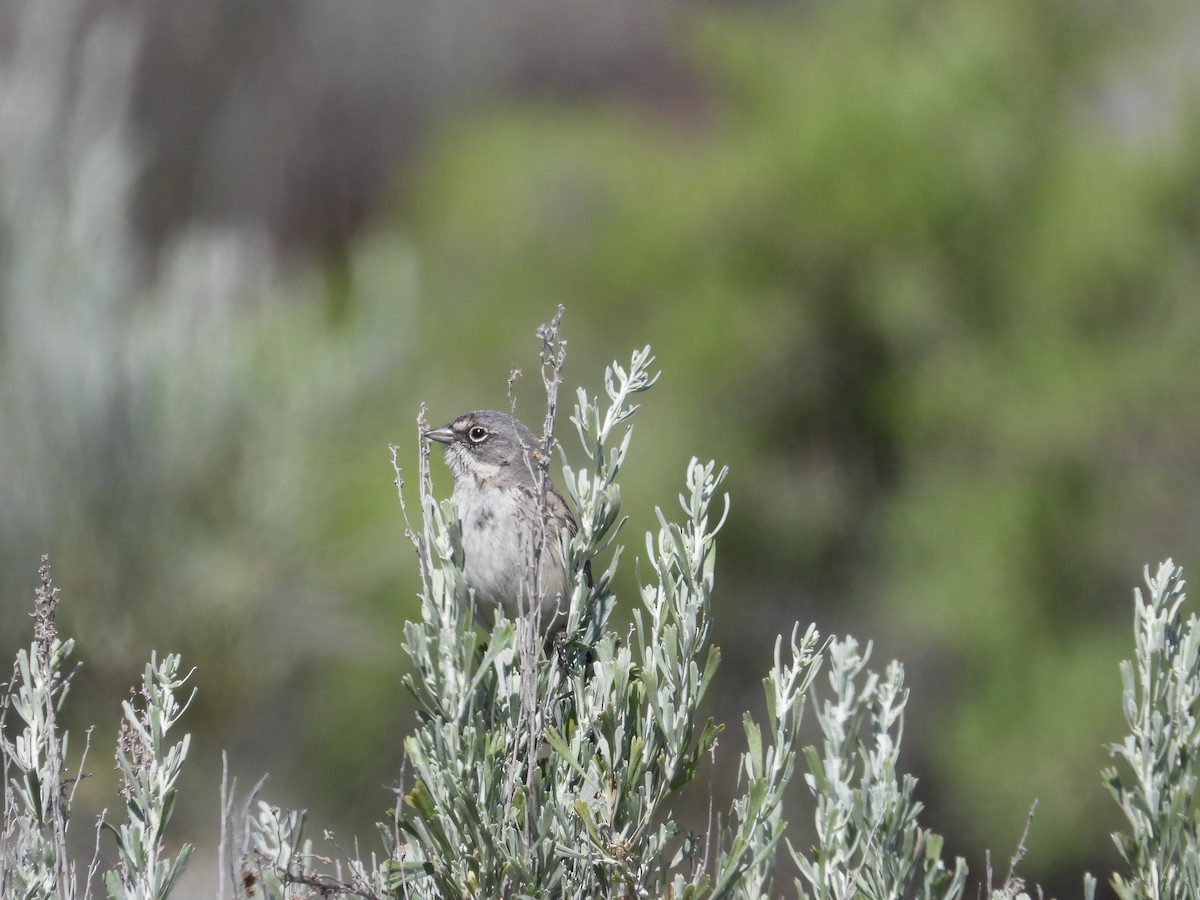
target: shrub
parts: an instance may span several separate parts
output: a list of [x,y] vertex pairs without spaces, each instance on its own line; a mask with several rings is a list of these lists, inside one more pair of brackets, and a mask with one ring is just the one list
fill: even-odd
[[[470,601],[461,576],[462,554],[454,506],[433,499],[427,447],[420,460],[420,520],[407,528],[422,565],[422,619],[406,628],[404,647],[416,668],[407,685],[418,701],[422,722],[404,745],[413,783],[401,793],[394,820],[379,825],[388,858],[354,861],[323,875],[304,836],[305,816],[260,804],[253,828],[255,875],[270,896],[286,896],[290,884],[369,896],[616,896],[759,897],[773,893],[776,853],[785,831],[781,800],[797,763],[800,716],[821,665],[828,658],[833,695],[817,714],[825,740],[822,754],[810,749],[808,785],[818,798],[819,845],[809,854],[790,848],[803,877],[796,891],[822,897],[867,891],[889,896],[957,897],[967,878],[962,859],[948,872],[940,859],[941,839],[917,827],[913,778],[897,779],[895,767],[905,697],[902,668],[893,662],[883,679],[865,670],[866,657],[852,638],[822,643],[812,626],[776,642],[773,667],[764,680],[767,722],[743,718],[748,747],[738,764],[738,793],[720,824],[689,831],[672,815],[673,803],[690,787],[722,727],[699,718],[698,707],[716,672],[720,653],[709,641],[716,535],[725,516],[712,523],[712,505],[726,470],[694,459],[686,466],[681,524],[658,511],[659,529],[646,537],[645,567],[639,571],[641,604],[626,635],[607,628],[614,598],[610,587],[621,557],[615,538],[622,522],[618,476],[629,449],[636,396],[654,385],[649,347],[634,353],[628,368],[614,363],[606,370],[604,400],[579,392],[571,419],[588,466],[562,470],[581,525],[568,550],[574,573],[613,548],[612,559],[592,588],[576,577],[565,650],[547,656],[519,622],[500,620],[482,645],[475,640]],[[562,359],[556,320],[544,333],[543,373],[553,414]]]
[[[75,669],[65,669],[74,641],[58,639],[55,618],[59,595],[51,580],[48,561],[44,556],[34,610],[35,636],[29,649],[20,651],[0,709],[0,750],[4,787],[0,898],[88,898],[99,867],[100,831],[104,827],[117,837],[117,864],[102,873],[108,897],[133,900],[169,897],[193,850],[186,843],[174,859],[165,853],[164,834],[174,806],[177,780],[188,751],[189,735],[172,744],[167,738],[191,701],[179,704],[176,694],[190,676],[181,674],[179,656],[152,657],[144,672],[137,705],[125,700],[116,757],[127,821],[115,825],[102,814],[97,824],[96,851],[84,873],[67,851],[75,789],[84,770],[88,747],[81,755],[77,777],[67,777],[68,733],[59,726],[58,717]],[[25,725],[8,740],[8,712],[14,711]]]
[[[419,520],[410,520],[399,470],[396,475],[408,533],[420,561],[422,617],[406,626],[403,645],[415,668],[405,684],[419,703],[420,723],[405,742],[406,769],[393,813],[379,825],[382,853],[318,857],[306,835],[307,813],[280,810],[250,795],[238,814],[229,789],[223,790],[222,890],[271,898],[342,894],[361,897],[763,897],[777,895],[776,860],[782,841],[796,867],[795,895],[818,898],[962,898],[968,874],[963,858],[946,867],[942,838],[920,826],[915,778],[897,772],[907,693],[898,661],[878,673],[867,668],[872,647],[847,636],[822,641],[812,626],[775,641],[773,666],[763,680],[767,713],[761,725],[747,713],[736,795],[723,815],[692,829],[676,816],[676,804],[715,749],[722,726],[700,717],[700,703],[718,671],[719,651],[710,641],[715,544],[729,501],[719,491],[726,469],[694,459],[686,467],[679,522],[658,511],[659,529],[647,535],[638,606],[624,635],[609,627],[622,521],[618,476],[629,450],[637,397],[657,379],[648,347],[605,371],[605,400],[578,393],[571,420],[588,464],[562,470],[581,526],[566,548],[575,575],[566,639],[547,653],[531,624],[499,617],[490,635],[478,640],[463,577],[459,527],[453,504],[433,498],[427,446],[419,464]],[[188,706],[176,694],[186,684],[178,656],[150,656],[137,704],[126,702],[117,753],[126,821],[97,823],[96,852],[84,871],[67,852],[76,779],[67,776],[68,737],[56,721],[70,684],[71,643],[55,633],[57,595],[44,560],[35,605],[34,642],[19,654],[0,714],[4,793],[0,896],[87,898],[101,874],[108,897],[168,898],[192,852],[186,844],[173,859],[164,850],[164,836],[190,739],[170,736]],[[1130,870],[1111,879],[1122,898],[1195,896],[1200,887],[1195,761],[1200,753],[1200,632],[1195,615],[1185,618],[1182,574],[1168,560],[1135,596],[1136,659],[1122,665],[1124,712],[1132,733],[1110,749],[1129,771],[1105,770],[1104,780],[1128,820],[1130,831],[1113,836]],[[786,840],[781,802],[801,756],[815,807],[815,844],[806,850]],[[542,373],[549,399],[545,445],[550,448],[564,353],[556,319],[543,329]],[[1003,885],[986,885],[991,898],[1025,897],[1015,869],[1024,851],[1023,838]],[[806,703],[814,708],[821,742],[800,751],[798,726]],[[117,862],[100,874],[101,829],[116,837]],[[590,587],[581,572],[611,550],[611,559]],[[817,675],[827,668],[829,689],[817,692]],[[1093,897],[1097,880],[1087,875],[1084,896]]]

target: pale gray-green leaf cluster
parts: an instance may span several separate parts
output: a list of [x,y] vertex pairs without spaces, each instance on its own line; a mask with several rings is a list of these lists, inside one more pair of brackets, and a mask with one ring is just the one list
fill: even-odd
[[816,713],[822,736],[821,748],[807,748],[808,770],[805,780],[815,800],[817,844],[808,854],[791,850],[802,877],[796,881],[797,895],[829,900],[853,897],[874,899],[915,897],[924,900],[959,900],[968,877],[964,859],[958,858],[951,872],[942,861],[942,837],[919,827],[918,817],[922,804],[914,799],[916,780],[909,775],[898,777],[897,766],[907,692],[903,685],[903,667],[897,662],[890,663],[882,676],[866,668],[872,646],[862,650],[855,638],[849,637],[828,644],[830,697],[820,703]]
[[119,825],[104,822],[117,839],[122,865],[105,873],[104,881],[109,897],[121,900],[164,900],[169,896],[195,848],[185,843],[174,859],[165,852],[165,832],[177,795],[176,785],[191,741],[188,733],[172,744],[169,736],[195,695],[195,688],[182,705],[176,694],[192,673],[181,674],[180,656],[170,653],[160,661],[154,652],[145,668],[140,693],[140,709],[127,701],[123,703],[124,717],[116,755],[127,819]]
[[14,675],[0,720],[6,722],[10,711],[16,713],[24,727],[11,738],[0,732],[0,749],[3,755],[4,790],[3,831],[0,837],[0,896],[57,897],[62,882],[75,880],[74,868],[63,856],[67,826],[63,804],[64,766],[68,745],[68,734],[57,726],[57,715],[67,694],[71,677],[64,669],[75,642],[55,638],[44,644],[35,643],[18,653]]
[[1124,900],[1200,896],[1200,815],[1196,795],[1200,735],[1197,708],[1200,703],[1200,632],[1194,612],[1184,618],[1185,584],[1182,571],[1169,560],[1161,564],[1154,576],[1146,569],[1147,596],[1135,590],[1135,659],[1121,664],[1123,710],[1130,732],[1121,742],[1110,746],[1110,752],[1125,764],[1124,771],[1114,766],[1102,772],[1103,780],[1124,814],[1129,830],[1112,836],[1130,872],[1113,876],[1113,886]]
[[[146,667],[136,706],[127,701],[116,754],[126,821],[119,825],[98,821],[94,855],[86,865],[78,864],[69,851],[68,836],[72,831],[75,790],[86,763],[87,745],[78,761],[74,778],[67,771],[69,737],[58,721],[72,673],[65,669],[74,641],[57,638],[54,614],[59,599],[44,558],[35,605],[35,639],[28,650],[19,651],[13,677],[0,695],[0,766],[3,777],[3,813],[0,830],[0,898],[88,899],[100,875],[109,897],[124,900],[166,900],[172,893],[191,856],[192,847],[185,844],[174,859],[165,852],[165,831],[173,810],[178,779],[189,749],[189,734],[172,743],[169,735],[186,711],[191,699],[181,704],[175,694],[191,674],[180,675],[180,658],[172,653],[160,661],[155,653]],[[116,865],[101,868],[100,825],[116,837]]]

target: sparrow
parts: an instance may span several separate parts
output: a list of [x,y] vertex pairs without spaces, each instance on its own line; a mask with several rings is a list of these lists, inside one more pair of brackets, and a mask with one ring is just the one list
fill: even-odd
[[[454,478],[453,500],[460,518],[464,577],[480,619],[490,631],[495,622],[495,608],[502,607],[508,619],[517,620],[533,594],[533,560],[541,517],[545,523],[539,568],[539,631],[549,640],[565,627],[572,583],[559,538],[564,531],[569,539],[578,528],[566,501],[546,477],[543,509],[539,515],[539,479],[544,458],[538,440],[529,428],[510,414],[488,409],[462,413],[446,425],[423,432],[424,438],[445,445],[445,460]],[[590,562],[583,569],[591,586]]]

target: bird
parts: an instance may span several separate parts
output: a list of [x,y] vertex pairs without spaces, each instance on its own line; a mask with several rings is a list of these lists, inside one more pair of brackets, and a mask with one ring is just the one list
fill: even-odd
[[[510,414],[493,410],[479,410],[463,413],[444,426],[422,432],[425,439],[445,445],[445,459],[454,479],[452,498],[460,518],[464,576],[480,620],[490,632],[494,627],[496,607],[502,608],[509,619],[517,620],[533,595],[532,564],[539,528],[539,484],[544,463],[540,442],[527,426]],[[572,537],[579,529],[568,505],[546,475],[544,486],[544,533],[539,566],[538,628],[548,643],[565,627],[572,582],[562,550],[561,534]],[[584,573],[591,586],[590,563],[585,563]]]

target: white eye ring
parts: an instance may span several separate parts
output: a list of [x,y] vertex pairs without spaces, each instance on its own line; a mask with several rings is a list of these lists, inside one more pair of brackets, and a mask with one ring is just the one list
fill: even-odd
[[489,437],[489,432],[482,426],[477,425],[470,428],[467,435],[469,440],[475,444],[481,443]]

